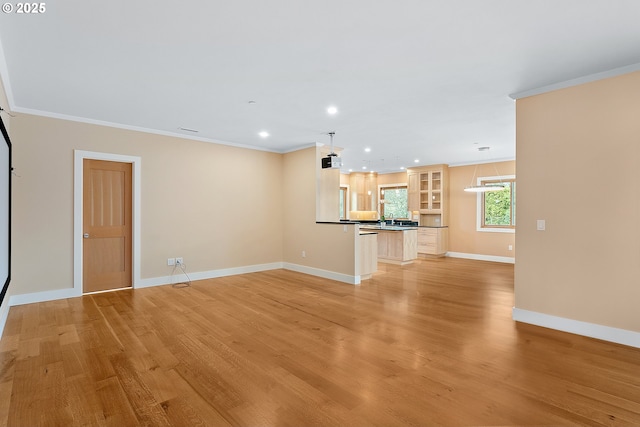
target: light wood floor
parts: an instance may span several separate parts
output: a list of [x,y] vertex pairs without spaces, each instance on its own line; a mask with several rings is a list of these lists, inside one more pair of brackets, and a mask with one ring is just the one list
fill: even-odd
[[58,425],[63,426],[267,425],[288,426],[331,425],[350,426],[397,425],[640,425],[640,350],[513,322],[513,265],[447,258],[421,261],[405,267],[380,264],[381,271],[358,287],[281,270],[196,282],[184,289],[169,286],[116,292],[11,308],[0,348],[0,423],[12,426]]

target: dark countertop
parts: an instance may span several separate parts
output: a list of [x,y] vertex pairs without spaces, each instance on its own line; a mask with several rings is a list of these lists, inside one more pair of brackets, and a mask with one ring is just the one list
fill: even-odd
[[359,224],[361,228],[380,229],[384,229],[394,231],[400,231],[408,229],[427,228],[448,228],[448,226],[395,226],[388,225],[384,228],[380,227],[380,223],[371,221],[367,222],[344,220],[339,221],[316,221],[317,224],[344,224],[346,225]]
[[360,224],[359,222],[355,221],[344,221],[340,220],[342,221],[316,221],[316,224],[336,224],[340,225],[340,224],[344,225],[355,224]]
[[413,230],[417,230],[418,227],[414,226],[395,226],[387,225],[383,227],[384,226],[378,225],[360,225],[360,229],[385,231],[400,231]]

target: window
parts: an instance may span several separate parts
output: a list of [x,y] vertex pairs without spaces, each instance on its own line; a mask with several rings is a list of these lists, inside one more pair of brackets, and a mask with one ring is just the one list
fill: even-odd
[[482,231],[514,231],[516,224],[516,183],[514,175],[506,177],[501,177],[479,178],[479,184],[483,184],[500,183],[504,184],[504,188],[499,191],[484,192],[478,194],[479,202],[479,224]]
[[340,219],[347,219],[347,208],[348,210],[347,199],[348,187],[344,186],[341,186],[340,189],[339,216]]
[[383,213],[386,219],[399,218],[408,218],[408,208],[407,185],[393,185],[380,188],[380,210],[382,215]]

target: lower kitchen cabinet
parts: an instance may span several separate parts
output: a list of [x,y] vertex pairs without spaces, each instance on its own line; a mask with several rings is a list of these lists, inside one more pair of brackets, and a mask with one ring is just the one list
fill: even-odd
[[372,274],[377,271],[377,253],[378,249],[377,240],[377,233],[361,233],[359,237],[360,251],[360,257],[359,266],[355,273],[361,276],[362,281],[371,278]]
[[448,227],[418,227],[417,244],[417,250],[419,255],[430,256],[444,256],[448,250]]

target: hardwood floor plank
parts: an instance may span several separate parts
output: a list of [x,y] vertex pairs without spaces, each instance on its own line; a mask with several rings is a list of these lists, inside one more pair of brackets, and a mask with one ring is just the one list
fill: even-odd
[[117,377],[137,417],[142,425],[159,426],[169,426],[171,425],[160,405],[160,402],[156,401],[152,393],[147,385],[137,373],[129,358],[124,354],[117,354],[110,356],[110,360],[116,372]]
[[[100,402],[100,406],[94,408],[100,417],[99,421],[103,424],[109,427],[136,426],[141,425],[117,377],[110,377],[96,383],[96,393]],[[81,425],[78,422],[73,425]]]
[[374,276],[357,287],[282,269],[197,281],[186,287],[165,286],[90,295],[79,298],[11,307],[0,347],[0,399],[0,425],[138,426],[153,425],[401,426],[406,425],[640,425],[640,350],[512,321],[513,265],[449,258],[420,260],[405,267],[382,263]]
[[[218,426],[223,427],[232,425],[206,400],[199,394],[178,374],[172,369],[164,373],[166,380],[171,384],[177,395],[175,398],[162,402],[162,407],[173,425],[206,426]],[[255,418],[251,418],[253,425],[263,425],[260,423],[255,423]],[[231,418],[237,419],[236,415]]]

